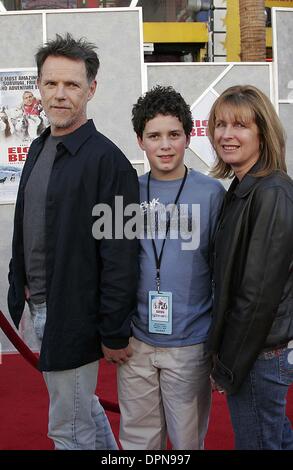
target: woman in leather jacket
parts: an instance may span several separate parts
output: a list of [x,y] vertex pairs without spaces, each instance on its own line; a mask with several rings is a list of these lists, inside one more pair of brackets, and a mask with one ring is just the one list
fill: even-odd
[[284,132],[279,119],[269,99],[259,90],[252,86],[234,86],[223,92],[212,106],[209,119],[209,137],[216,154],[216,161],[212,171],[213,176],[219,178],[234,177],[224,201],[214,241],[213,265],[214,293],[213,320],[209,336],[208,345],[215,359],[211,377],[213,388],[226,393],[237,449],[293,449],[293,431],[289,420],[286,416],[286,398],[289,386],[293,381],[293,182],[286,172]]

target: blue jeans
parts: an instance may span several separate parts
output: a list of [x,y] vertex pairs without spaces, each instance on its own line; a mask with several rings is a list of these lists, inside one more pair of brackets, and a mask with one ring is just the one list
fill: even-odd
[[280,450],[293,450],[293,431],[289,420],[286,415],[286,398],[289,386],[293,383],[293,365],[291,349],[287,348],[283,348],[275,352],[264,352],[259,356],[237,394],[229,395],[227,399],[231,418],[235,437],[235,448],[239,450],[259,450],[263,449]]
[[[61,371],[44,372],[43,376],[46,383],[50,399],[49,412],[49,429],[48,436],[54,441],[55,449],[62,450],[117,450],[118,447],[107,417],[104,410],[95,394],[98,370],[98,361],[74,369]],[[41,345],[46,321],[46,303],[35,304],[29,300],[29,306],[36,335]]]
[[116,450],[118,448],[107,417],[103,408],[100,404],[98,398],[95,394],[95,390],[97,381],[98,365],[98,360],[80,367],[70,370],[43,372],[44,379],[46,383],[50,398],[48,435],[54,442],[56,450]]

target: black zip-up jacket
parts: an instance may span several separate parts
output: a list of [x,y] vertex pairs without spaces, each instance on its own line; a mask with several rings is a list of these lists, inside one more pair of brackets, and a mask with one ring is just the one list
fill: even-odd
[[[92,214],[94,206],[99,203],[109,204],[113,209],[113,223],[115,218],[115,195],[123,196],[123,205],[139,202],[139,190],[136,172],[121,151],[108,139],[96,130],[93,123],[90,119],[86,124],[64,138],[57,146],[57,151],[49,181],[46,200],[45,226],[46,246],[46,286],[47,318],[40,356],[40,369],[45,371],[72,369],[96,360],[102,356],[101,343],[110,348],[119,349],[127,346],[130,333],[130,321],[136,305],[136,292],[138,272],[138,240],[116,239],[107,239],[97,240],[93,237],[92,230],[95,219]],[[12,257],[10,264],[8,302],[9,310],[14,323],[18,327],[25,305],[24,290],[26,279],[23,246],[23,222],[24,192],[27,181],[51,129],[47,129],[43,134],[32,143],[21,177],[15,211]],[[118,222],[121,229],[121,215]]]
[[240,387],[260,352],[264,349],[271,349],[285,344],[293,338],[293,182],[285,173],[277,172],[265,177],[254,177],[253,173],[257,171],[260,164],[256,164],[238,185],[238,178],[234,179],[224,201],[215,237],[214,260],[214,296],[213,319],[208,341],[209,349],[215,354],[215,362],[211,377],[229,393],[235,393]]

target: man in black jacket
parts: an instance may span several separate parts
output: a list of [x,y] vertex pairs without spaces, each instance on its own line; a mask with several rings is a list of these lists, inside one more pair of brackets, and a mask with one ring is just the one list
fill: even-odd
[[38,73],[38,84],[44,109],[51,125],[41,136],[32,143],[22,175],[16,204],[12,256],[10,263],[8,305],[13,322],[18,327],[27,299],[37,335],[41,341],[40,364],[50,397],[49,435],[54,441],[56,449],[80,449],[115,448],[116,444],[108,427],[109,440],[104,435],[108,423],[95,394],[99,358],[104,354],[107,361],[122,364],[132,355],[127,341],[130,335],[130,321],[135,305],[137,273],[137,241],[107,236],[98,240],[92,236],[93,208],[98,204],[108,204],[115,219],[115,196],[123,197],[123,207],[139,200],[136,172],[122,153],[111,141],[97,131],[92,121],[87,119],[87,102],[94,96],[99,62],[94,45],[83,40],[76,40],[68,34],[63,38],[59,35],[37,51],[36,58]]

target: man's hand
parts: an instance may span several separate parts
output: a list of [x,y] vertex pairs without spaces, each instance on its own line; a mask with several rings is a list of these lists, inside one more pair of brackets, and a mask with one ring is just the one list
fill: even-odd
[[127,362],[132,355],[132,349],[130,345],[123,349],[112,349],[108,348],[102,344],[102,350],[105,358],[107,362],[112,363],[122,364]]

